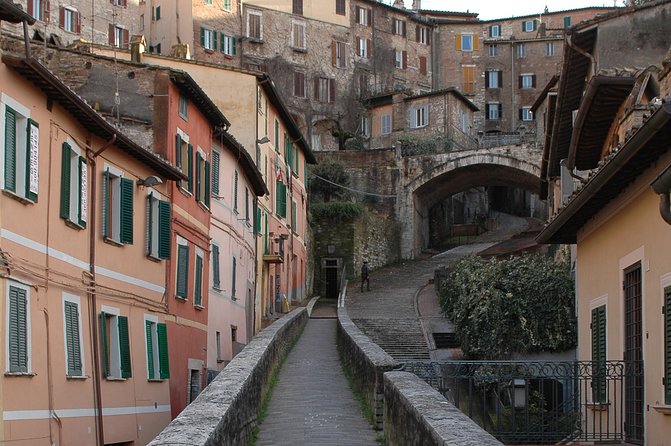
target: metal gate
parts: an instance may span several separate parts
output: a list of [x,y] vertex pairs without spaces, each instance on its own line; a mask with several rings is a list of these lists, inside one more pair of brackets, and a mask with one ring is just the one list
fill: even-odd
[[624,281],[623,285],[625,305],[625,347],[624,358],[626,366],[625,375],[625,433],[626,441],[637,444],[643,444],[644,436],[643,407],[644,378],[640,370],[642,366],[642,298],[641,265],[638,263],[624,270]]

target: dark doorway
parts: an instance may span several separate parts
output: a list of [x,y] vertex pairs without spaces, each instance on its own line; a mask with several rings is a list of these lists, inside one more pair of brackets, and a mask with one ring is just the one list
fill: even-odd
[[325,282],[325,298],[330,299],[337,299],[339,294],[338,262],[336,258],[333,260],[325,260],[323,266],[324,270]]
[[643,394],[644,390],[642,344],[642,292],[641,269],[640,262],[624,270],[625,325],[625,349],[624,356],[626,369],[625,382],[625,441],[636,444],[643,444],[644,435],[643,412]]

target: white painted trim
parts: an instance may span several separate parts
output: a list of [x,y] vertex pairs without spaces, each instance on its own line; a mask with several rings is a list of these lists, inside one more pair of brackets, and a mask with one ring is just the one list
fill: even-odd
[[[145,355],[144,353],[146,368],[146,373],[147,379],[159,379],[160,373],[159,348],[157,331],[158,317],[154,315],[146,314],[144,316],[143,330],[145,341],[144,345],[145,347]],[[151,323],[152,347],[153,347],[152,358],[154,369],[157,376],[149,376],[148,352],[147,347],[148,343],[146,325],[147,321]]]
[[111,175],[119,178],[123,178],[123,171],[116,167],[112,166],[108,163],[106,162],[103,167],[103,171],[108,170],[110,174]]
[[69,377],[68,372],[67,341],[66,325],[65,314],[65,302],[70,302],[77,305],[78,317],[78,333],[80,349],[80,356],[82,367],[82,374],[79,376],[86,376],[85,365],[86,367],[83,333],[81,302],[80,296],[74,295],[63,291],[63,328],[64,349],[63,351],[65,363],[64,362],[65,375]]
[[[103,416],[131,415],[146,414],[153,414],[170,412],[170,404],[164,404],[154,407],[154,405],[144,406],[108,407],[102,409]],[[51,418],[51,412],[46,408],[41,410],[26,410],[4,411],[2,414],[4,421],[16,421],[46,419]],[[80,409],[57,409],[53,410],[54,414],[61,418],[92,417],[96,416],[96,409],[92,408],[82,408]]]
[[31,336],[32,332],[31,327],[31,301],[30,297],[31,285],[17,282],[10,279],[6,281],[5,296],[6,305],[5,330],[5,371],[10,373],[9,330],[10,302],[9,295],[9,290],[10,286],[26,291],[26,336],[27,368],[27,372],[32,374],[32,359]]
[[111,307],[105,305],[101,305],[101,312],[105,312],[104,313],[116,316],[120,316],[120,312],[119,308]]
[[643,245],[639,247],[619,259],[618,266],[619,266],[620,312],[619,330],[621,334],[620,344],[620,352],[624,353],[626,342],[625,317],[626,317],[625,298],[623,287],[621,285],[624,281],[624,270],[639,262],[641,270],[641,317],[642,353],[643,358],[647,357],[645,334],[647,331],[645,314],[646,316],[646,282],[645,278],[646,274],[645,263],[645,249]]
[[196,149],[197,153],[199,153],[204,160],[207,160],[207,155],[205,151],[199,146],[197,146]]
[[188,363],[187,368],[190,370],[202,370],[204,364],[203,360],[188,358]]
[[178,127],[177,129],[177,133],[184,142],[189,143],[189,135],[187,134],[182,130]]
[[177,245],[188,246],[188,241],[184,238],[178,235],[176,235],[176,243]]
[[606,294],[594,299],[589,302],[589,305],[590,315],[592,310],[601,306],[606,305],[607,307],[608,299],[608,295]]
[[[44,254],[48,253],[49,256],[84,270],[89,270],[89,263],[83,261],[55,249],[29,239],[3,228],[0,232],[1,237],[38,252]],[[113,279],[132,284],[161,294],[165,292],[165,287],[137,278],[105,268],[100,266],[96,266],[95,270],[97,274]]]

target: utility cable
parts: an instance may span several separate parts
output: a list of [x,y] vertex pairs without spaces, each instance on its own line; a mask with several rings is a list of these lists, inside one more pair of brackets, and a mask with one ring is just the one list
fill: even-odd
[[380,197],[387,198],[395,198],[398,196],[394,194],[393,195],[387,194],[381,194],[354,189],[334,182],[320,176],[314,173],[310,173],[310,175],[330,184],[347,190],[353,192],[358,193],[364,195]]

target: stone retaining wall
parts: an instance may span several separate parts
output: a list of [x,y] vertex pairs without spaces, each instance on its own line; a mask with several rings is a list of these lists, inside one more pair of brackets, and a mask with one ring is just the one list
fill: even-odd
[[342,363],[350,375],[354,391],[362,395],[373,412],[375,429],[383,429],[384,382],[383,377],[385,372],[398,368],[400,364],[359,330],[351,320],[345,308],[341,307],[338,310],[338,332],[337,336],[338,348]]
[[395,371],[384,373],[384,436],[388,446],[438,445],[443,446],[504,446],[500,442],[470,419],[432,387],[412,373]]
[[280,319],[255,336],[252,340],[204,390],[198,397],[151,442],[149,446],[187,445],[198,446],[214,446],[243,445],[248,443],[252,429],[256,425],[258,412],[268,388],[269,378],[298,338],[308,321],[308,313],[306,308],[299,308]]

